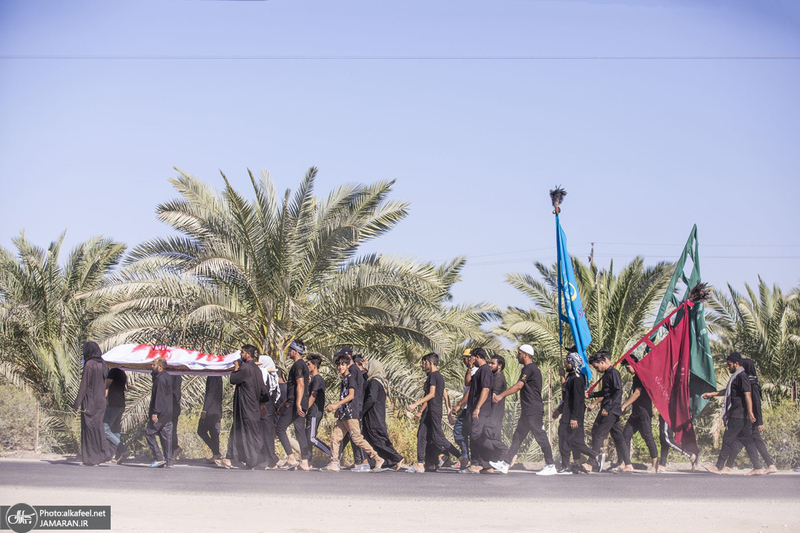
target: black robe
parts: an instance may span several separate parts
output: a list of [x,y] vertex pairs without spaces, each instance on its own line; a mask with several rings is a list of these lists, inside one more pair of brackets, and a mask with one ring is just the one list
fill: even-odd
[[261,424],[260,403],[269,399],[261,371],[252,360],[241,364],[239,370],[230,374],[230,381],[235,387],[233,402],[233,420],[228,442],[227,458],[232,461],[243,463],[249,467],[253,467],[266,460]]
[[382,384],[376,379],[369,379],[365,386],[365,394],[362,412],[363,436],[375,450],[386,462],[385,467],[393,467],[404,459],[396,450],[390,440],[386,423],[386,393]]
[[153,372],[151,373],[153,381],[152,385],[148,416],[151,420],[153,414],[157,414],[158,422],[153,425],[159,431],[165,424],[172,423],[173,407],[173,377],[163,370],[157,373]]
[[82,462],[87,465],[95,465],[107,461],[114,455],[107,442],[103,422],[106,407],[105,386],[105,381],[107,377],[107,368],[101,358],[95,357],[85,361],[78,394],[73,405],[73,409],[81,408],[81,448]]

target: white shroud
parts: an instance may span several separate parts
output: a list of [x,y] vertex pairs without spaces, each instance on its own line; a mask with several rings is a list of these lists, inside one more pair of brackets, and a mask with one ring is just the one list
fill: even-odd
[[107,364],[109,368],[120,368],[126,371],[143,372],[150,372],[152,368],[152,360],[158,357],[163,357],[167,362],[167,370],[169,374],[178,375],[223,375],[230,374],[233,370],[234,362],[241,359],[240,350],[223,356],[194,351],[176,347],[156,346],[141,344],[126,344],[115,347],[104,354],[103,359]]

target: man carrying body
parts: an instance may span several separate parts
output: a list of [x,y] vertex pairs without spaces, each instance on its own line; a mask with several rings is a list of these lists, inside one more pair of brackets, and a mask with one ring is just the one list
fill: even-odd
[[[421,365],[427,376],[423,389],[424,397],[406,407],[408,411],[414,412],[417,407],[423,406],[419,413],[415,413],[415,417],[420,419],[417,436],[417,463],[406,471],[412,473],[425,473],[426,458],[430,466],[438,466],[438,459],[439,453],[448,452],[458,458],[460,451],[445,438],[442,428],[442,406],[445,389],[444,380],[438,369],[439,358],[437,354],[431,353],[422,358]],[[427,456],[432,453],[432,457]]]
[[112,462],[120,464],[132,454],[121,440],[121,422],[125,407],[125,390],[127,382],[127,377],[124,371],[119,368],[111,368],[106,381],[106,398],[107,402],[106,409],[103,420],[106,436],[108,440],[115,448],[115,454]]
[[[587,398],[600,398],[588,406],[588,410],[593,410],[599,402],[601,406],[601,411],[596,418],[592,428],[592,450],[596,453],[600,453],[605,439],[610,433],[615,444],[619,458],[626,465],[630,465],[629,451],[623,436],[623,429],[620,419],[622,412],[622,384],[621,375],[611,364],[609,354],[606,350],[600,350],[591,356],[589,362],[596,371],[603,373],[601,389],[591,394],[587,394]],[[605,457],[603,453],[597,469],[602,470]]]
[[719,396],[724,396],[722,416],[726,427],[721,448],[716,465],[707,466],[706,470],[715,474],[727,474],[731,470],[725,465],[732,452],[734,444],[737,440],[741,440],[753,465],[753,469],[744,475],[762,475],[766,472],[762,470],[758,451],[752,439],[752,425],[757,420],[753,412],[752,391],[750,380],[741,365],[742,358],[739,353],[733,352],[727,358],[726,364],[731,376],[725,390],[703,393],[702,398],[707,399]]
[[217,462],[218,465],[230,469],[233,462],[243,463],[247,469],[252,469],[265,460],[261,415],[261,404],[267,396],[262,372],[255,364],[256,348],[248,344],[241,347],[241,361],[234,362],[234,370],[230,377],[231,384],[235,385],[233,404],[233,419],[229,437],[226,458]]
[[[652,412],[653,408],[651,399],[631,364],[626,359],[622,363],[629,372],[634,375],[631,395],[621,408],[623,412],[632,406],[631,414],[623,429],[623,436],[628,450],[630,450],[632,436],[639,431],[649,451],[653,472],[658,472],[659,460],[658,450],[652,432]],[[622,470],[632,473],[633,469],[629,456]],[[638,362],[638,358],[632,355],[633,362]]]
[[219,439],[221,427],[222,403],[223,384],[221,376],[208,376],[206,381],[203,406],[198,424],[197,431],[198,435],[210,449],[212,455],[207,462],[214,463],[221,458],[219,447]]
[[[152,361],[152,385],[151,396],[148,413],[149,417],[145,437],[153,455],[154,460],[150,467],[165,467],[169,468],[173,466],[172,439],[173,432],[172,423],[173,395],[172,387],[174,380],[165,372],[166,362],[164,358],[158,357]],[[159,448],[156,436],[160,439],[161,448]]]
[[542,380],[540,371],[533,361],[534,350],[530,345],[524,344],[518,349],[517,356],[519,362],[523,367],[518,382],[504,392],[493,397],[493,401],[499,402],[508,396],[520,392],[521,415],[512,439],[511,445],[503,460],[493,463],[493,467],[503,473],[507,473],[510,463],[531,431],[537,443],[544,453],[545,467],[536,475],[553,475],[557,473],[552,454],[552,450],[543,423],[544,410],[541,395]]

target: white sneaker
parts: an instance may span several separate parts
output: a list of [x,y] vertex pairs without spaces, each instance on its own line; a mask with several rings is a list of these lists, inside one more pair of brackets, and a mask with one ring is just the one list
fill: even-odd
[[543,469],[536,473],[536,475],[545,476],[555,475],[557,474],[557,470],[554,464],[547,464]]
[[491,467],[500,472],[504,474],[507,474],[509,469],[509,465],[504,461],[493,461],[495,462],[490,462]]

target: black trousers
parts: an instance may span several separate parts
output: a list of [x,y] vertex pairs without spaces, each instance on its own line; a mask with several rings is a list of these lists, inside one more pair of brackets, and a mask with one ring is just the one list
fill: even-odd
[[272,467],[276,465],[278,461],[278,457],[275,451],[276,425],[276,418],[274,412],[261,417],[262,429],[262,439],[264,443],[266,454],[266,461],[268,466]]
[[638,431],[641,435],[648,449],[651,459],[659,458],[658,451],[652,431],[652,418],[643,416],[632,416],[626,423],[623,430],[623,438],[626,444],[628,451],[628,461],[626,465],[631,464],[630,458],[631,440],[633,435]]
[[172,449],[174,450],[180,447],[178,440],[178,422],[181,411],[179,407],[173,409],[172,426]]
[[559,423],[558,431],[559,445],[559,450],[561,457],[562,467],[569,467],[571,454],[574,461],[579,462],[582,455],[586,455],[591,459],[595,458],[596,453],[585,444],[584,431],[583,423],[579,422],[578,427],[574,429],[570,427],[570,421],[562,419]]
[[[501,460],[508,454],[508,448],[493,429],[493,427],[490,414],[479,416],[478,420],[474,420],[471,413],[469,416],[470,426],[470,435],[471,461],[473,465],[480,464],[485,468],[490,468],[489,462]],[[451,451],[457,458],[459,455],[457,448],[452,447],[456,452]]]
[[[173,426],[171,420],[162,425],[155,424],[150,420],[146,428],[145,437],[155,461],[161,461],[166,460],[167,466],[172,466],[173,462],[172,456],[173,450],[172,442]],[[156,438],[157,436],[160,441],[160,449]]]
[[[440,417],[430,416],[426,413],[420,421],[417,436],[417,462],[424,463],[428,459],[430,464],[438,466],[438,457],[439,453],[447,452],[458,458],[461,452],[445,437],[442,427]],[[434,457],[429,457],[430,452],[436,452]]]
[[[312,413],[307,413],[306,418],[306,431],[308,440],[311,445],[315,446],[325,454],[329,456],[331,455],[330,447],[317,438],[317,434],[322,416],[318,412]],[[312,454],[313,456],[313,449]]]
[[605,415],[599,414],[595,420],[591,431],[592,439],[591,449],[596,453],[600,452],[606,438],[610,433],[613,440],[620,460],[624,461],[625,464],[630,464],[629,452],[623,434],[623,429],[622,424],[618,415],[612,414]]
[[197,434],[210,449],[213,455],[220,455],[219,446],[219,440],[221,428],[220,425],[220,415],[208,415],[204,418],[201,418],[198,423]]
[[761,464],[757,449],[752,438],[752,424],[748,419],[732,418],[728,420],[724,435],[721,449],[716,466],[718,469],[722,469],[732,454],[736,441],[741,440],[755,469],[761,469]]
[[[763,440],[761,434],[756,425],[751,423],[751,437],[754,444],[764,462],[767,466],[774,465],[774,461],[767,449],[766,445]],[[737,439],[733,445],[733,448],[729,457],[726,463],[726,466],[733,467],[736,458],[744,446],[744,444],[741,439]]]
[[659,465],[666,466],[668,462],[668,456],[671,448],[676,450],[690,459],[692,454],[684,450],[674,442],[674,432],[668,427],[664,418],[659,415],[659,433],[660,455]]
[[522,415],[519,420],[511,441],[511,445],[508,449],[505,455],[505,462],[510,463],[529,434],[533,433],[535,440],[542,450],[546,465],[554,464],[552,449],[546,432],[544,428],[542,413],[534,413],[532,414]]
[[287,432],[288,428],[292,423],[291,412],[286,409],[282,409],[276,416],[275,425],[275,430],[277,434],[277,437],[281,444],[287,456],[292,455],[293,451],[289,437]]
[[[374,427],[366,423],[363,426],[362,434],[367,441],[385,462],[384,466],[390,468],[395,466],[403,461],[403,457],[397,451],[391,442],[387,431],[385,427],[378,425]],[[375,461],[370,460],[370,464]]]
[[296,411],[292,409],[291,413],[285,413],[279,417],[276,426],[278,437],[282,444],[287,455],[293,454],[287,432],[289,425],[293,425],[296,439],[300,449],[300,460],[311,460],[311,451],[305,424],[305,418],[298,415]]

